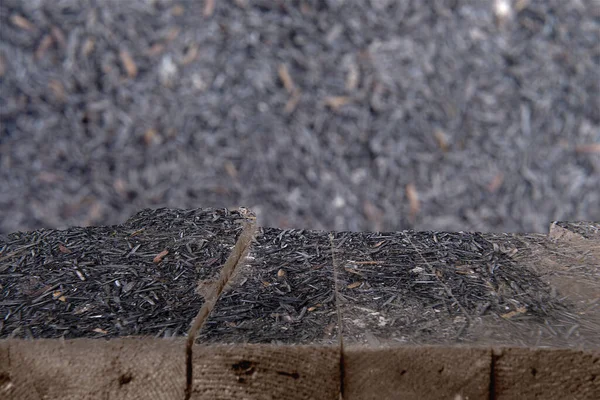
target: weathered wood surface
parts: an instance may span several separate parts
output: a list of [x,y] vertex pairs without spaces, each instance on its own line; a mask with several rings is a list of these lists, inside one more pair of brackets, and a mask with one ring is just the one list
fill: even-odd
[[[553,223],[549,235],[422,232],[368,233],[329,232],[259,228],[251,241],[242,234],[242,225],[255,222],[247,210],[158,210],[141,212],[121,226],[12,234],[0,241],[0,337],[10,340],[0,341],[0,392],[12,398],[186,398],[338,398],[340,391],[347,399],[444,398],[598,398],[600,393],[600,223]],[[194,320],[200,328],[198,335],[187,338],[197,343],[186,353],[184,336]],[[247,255],[239,260],[233,256],[237,248],[247,248]],[[215,286],[227,283],[222,293]],[[166,248],[169,254],[157,258]]]
[[124,339],[118,338],[111,340],[77,339],[64,341],[44,339],[32,341],[18,340],[0,341],[0,354],[5,353],[0,362],[0,398],[20,400],[57,399],[183,399],[185,386],[185,364],[184,343],[183,339]]

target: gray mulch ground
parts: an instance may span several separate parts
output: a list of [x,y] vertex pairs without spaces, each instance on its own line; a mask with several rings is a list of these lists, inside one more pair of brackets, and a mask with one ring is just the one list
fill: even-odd
[[[395,233],[337,232],[260,228],[252,240],[252,230],[245,224],[253,220],[247,210],[208,209],[186,210],[160,209],[141,211],[122,225],[61,230],[45,229],[0,237],[0,338],[57,338],[145,336],[168,337],[185,335],[201,306],[213,304],[212,294],[219,299],[207,316],[198,337],[202,343],[252,343],[335,344],[342,333],[345,343],[476,344],[502,344],[526,346],[600,347],[600,315],[597,296],[600,281],[599,264],[593,249],[594,242],[575,232],[595,232],[600,226],[559,224],[566,236],[549,241],[546,235],[530,234],[525,235],[404,231]],[[235,242],[251,246],[242,264],[223,265],[245,246]],[[236,273],[223,273],[227,267]]]
[[600,6],[593,0],[507,0],[509,14],[503,18],[492,0],[416,1],[247,1],[211,1],[157,0],[39,0],[35,1],[1,0],[0,13],[0,232],[72,225],[119,223],[143,207],[169,206],[182,208],[247,205],[257,211],[263,225],[356,230],[436,229],[441,230],[546,231],[551,219],[600,219]]
[[231,252],[241,228],[238,222],[242,217],[239,213],[213,209],[193,210],[159,210],[139,212],[124,224],[119,226],[76,228],[68,230],[42,230],[33,232],[9,234],[6,240],[0,238],[0,337],[15,337],[32,338],[101,336],[106,337],[137,335],[179,336],[188,331],[190,323],[204,302],[201,290],[206,291],[206,285],[200,287],[199,282],[212,282],[218,279],[221,267]]

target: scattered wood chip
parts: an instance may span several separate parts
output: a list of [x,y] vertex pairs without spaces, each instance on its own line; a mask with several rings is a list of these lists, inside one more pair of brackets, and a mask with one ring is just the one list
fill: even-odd
[[369,200],[365,200],[363,203],[363,211],[368,221],[372,222],[374,225],[374,231],[381,231],[383,228],[383,219],[384,215],[383,211]]
[[356,282],[355,282],[348,285],[347,286],[348,289],[353,289],[358,287],[362,285],[362,282],[360,281]]
[[63,84],[59,81],[55,79],[51,79],[48,84],[48,86],[52,92],[55,98],[58,102],[63,103],[66,101],[66,93]]
[[171,41],[175,39],[179,35],[180,31],[180,29],[176,27],[172,27],[167,33],[167,34],[165,38],[167,41]]
[[154,144],[158,144],[160,142],[160,138],[156,130],[152,128],[148,128],[144,134],[144,142],[146,146],[150,146]]
[[444,131],[440,129],[436,129],[434,133],[434,136],[436,140],[438,145],[443,152],[447,152],[449,148],[449,142],[448,137]]
[[42,171],[38,174],[37,178],[41,182],[49,184],[52,184],[64,180],[61,176],[49,171]]
[[200,280],[196,288],[196,293],[202,296],[205,300],[210,298],[211,295],[212,297],[214,284],[217,283],[213,280]]
[[73,314],[75,315],[79,315],[84,313],[90,310],[91,308],[92,307],[88,304],[84,306],[78,306],[74,309]]
[[519,315],[523,314],[527,312],[527,308],[525,307],[520,307],[515,310],[501,315],[501,317],[505,319],[509,319]]
[[493,193],[494,193],[502,186],[504,179],[504,175],[502,172],[498,172],[493,178],[490,182],[487,187],[488,192]]
[[54,300],[58,300],[62,302],[66,302],[66,298],[61,291],[54,291],[52,295],[52,296]]
[[325,104],[329,107],[335,111],[336,111],[343,106],[352,102],[352,98],[351,97],[343,96],[331,96],[326,98],[325,99]]
[[584,154],[600,154],[600,143],[591,143],[593,144],[589,144],[576,146],[575,150],[577,153]]
[[469,275],[474,274],[474,271],[467,265],[455,265],[456,273],[464,275]]
[[109,333],[107,331],[100,328],[96,328],[92,330],[94,331],[93,332],[99,333],[101,334],[105,334]]
[[286,277],[287,274],[286,274],[285,270],[281,269],[279,269],[277,273],[277,277],[281,279]]
[[86,218],[83,223],[85,227],[86,226],[92,225],[98,221],[102,215],[102,208],[101,204],[97,201],[93,200],[88,210],[88,213]]
[[165,49],[165,45],[161,43],[154,43],[146,52],[146,54],[151,57],[157,56],[161,54]]
[[348,261],[351,263],[357,265],[377,265],[382,263],[382,261]]
[[52,26],[51,31],[51,35],[61,48],[62,48],[66,47],[67,43],[64,34],[61,29],[56,26]]
[[529,0],[517,0],[515,4],[515,9],[518,13],[519,12],[526,8],[529,4]]
[[180,16],[184,14],[185,10],[183,6],[179,4],[177,4],[171,8],[171,14],[174,16]]
[[224,164],[224,168],[227,174],[233,179],[237,179],[238,175],[238,173],[237,169],[234,164],[230,161],[226,161]]
[[87,57],[91,54],[95,47],[95,40],[92,38],[87,38],[84,43],[82,47],[82,52],[85,57]]
[[284,108],[284,113],[287,115],[291,114],[297,107],[301,98],[301,95],[299,90],[295,90],[290,98],[287,102]]
[[301,96],[300,91],[296,87],[292,79],[286,64],[280,64],[278,68],[278,75],[283,85],[287,92],[291,94],[290,98],[287,102],[284,108],[285,114],[291,114],[296,108],[300,100]]
[[85,281],[86,279],[86,278],[81,271],[77,270],[75,270],[75,272],[78,277],[81,281]]
[[215,0],[205,0],[203,12],[203,16],[205,17],[209,17],[213,15],[215,7]]
[[350,91],[354,90],[358,87],[359,77],[359,71],[358,67],[356,63],[352,62],[349,67],[346,79],[345,86],[346,90]]
[[69,254],[73,252],[64,245],[63,244],[59,244],[59,251],[64,254]]
[[51,46],[53,42],[52,36],[47,34],[42,39],[38,47],[35,52],[35,58],[39,60],[40,59],[46,54],[46,52]]
[[16,15],[12,15],[10,19],[13,25],[25,30],[31,31],[35,30],[35,26],[29,21],[23,17],[15,14]]
[[124,68],[129,78],[135,78],[137,75],[138,71],[137,66],[134,61],[130,53],[126,50],[121,50],[120,53],[120,58]]
[[120,196],[125,197],[127,194],[126,188],[126,184],[124,180],[120,178],[117,178],[113,183],[113,188]]
[[154,257],[153,262],[157,264],[161,262],[164,258],[165,256],[169,254],[169,250],[165,249]]
[[417,191],[416,187],[412,182],[406,186],[406,194],[409,201],[410,211],[410,216],[413,220],[420,211],[420,202]]
[[360,272],[352,268],[345,267],[344,269],[348,272],[354,274],[361,276],[363,276]]
[[4,57],[1,54],[0,56],[0,77],[2,77],[5,75],[6,71],[6,65]]
[[183,58],[181,62],[183,64],[181,65],[186,65],[192,62],[197,58],[198,52],[198,46],[194,44],[189,47]]
[[279,77],[283,84],[286,90],[291,94],[295,92],[296,88],[289,72],[288,68],[286,64],[280,64],[278,69],[278,73]]
[[309,307],[307,310],[308,312],[312,312],[312,311],[316,310],[317,307],[313,306]]
[[145,230],[145,228],[141,228],[141,229],[135,231],[129,235],[130,238],[138,235],[144,232]]
[[262,281],[263,286],[266,287],[268,287],[272,284],[266,281]]

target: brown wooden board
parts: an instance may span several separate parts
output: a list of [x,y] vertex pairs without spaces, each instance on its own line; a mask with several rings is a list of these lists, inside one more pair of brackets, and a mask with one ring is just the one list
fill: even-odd
[[146,339],[114,339],[109,341],[88,339],[64,340],[37,340],[33,341],[9,340],[0,342],[5,350],[9,353],[6,359],[0,359],[0,369],[6,368],[7,372],[3,381],[0,385],[0,394],[4,400],[73,399],[71,400],[105,399],[183,399],[185,384],[184,342],[180,339]]
[[400,346],[388,348],[357,346],[345,347],[344,360],[344,393],[346,399],[380,400],[407,399],[411,400],[430,399],[489,399],[491,350],[484,348],[416,346]]
[[494,351],[494,361],[493,386],[496,399],[501,400],[536,399],[598,399],[600,395],[600,351],[579,351],[570,349],[542,348],[505,348]]
[[332,346],[312,345],[288,346],[249,344],[227,345],[212,345],[195,345],[194,352],[193,385],[190,399],[275,399],[298,400],[305,399],[338,400],[340,388],[339,348]]

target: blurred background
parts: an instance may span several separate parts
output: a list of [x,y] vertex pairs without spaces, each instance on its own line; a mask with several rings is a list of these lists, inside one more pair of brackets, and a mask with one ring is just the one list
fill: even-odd
[[600,3],[596,0],[418,0],[236,1],[135,0],[0,0],[0,232],[120,223],[144,207],[250,207],[258,213],[263,226],[345,230],[388,230],[413,229],[546,232],[551,220],[600,220]]

